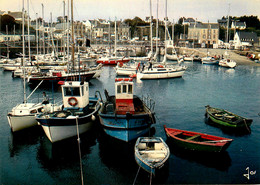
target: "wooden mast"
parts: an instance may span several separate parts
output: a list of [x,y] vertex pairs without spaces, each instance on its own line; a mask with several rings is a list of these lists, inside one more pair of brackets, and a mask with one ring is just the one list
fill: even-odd
[[73,71],[75,69],[74,58],[75,43],[74,42],[74,26],[73,22],[74,24],[73,15],[73,0],[71,0],[71,23],[72,29],[71,33],[72,39],[72,59]]

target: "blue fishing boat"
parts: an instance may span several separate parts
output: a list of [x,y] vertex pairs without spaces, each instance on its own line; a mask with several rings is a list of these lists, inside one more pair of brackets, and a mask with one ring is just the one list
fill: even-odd
[[100,109],[99,114],[100,122],[106,134],[120,140],[127,142],[131,141],[145,134],[149,131],[151,125],[155,123],[154,112],[153,113],[154,105],[154,101],[150,100],[149,108],[146,103],[137,96],[133,95],[133,78],[115,78],[115,96],[109,96],[107,91],[105,89],[106,100]]
[[138,165],[142,168],[149,173],[150,173],[155,176],[155,174],[159,172],[165,165],[170,155],[170,151],[168,146],[163,140],[161,137],[139,137],[136,142],[134,150],[135,150],[135,159]]
[[66,81],[64,85],[62,85],[63,109],[59,111],[55,111],[50,113],[44,113],[37,116],[36,119],[42,127],[46,135],[52,143],[66,139],[72,137],[77,136],[77,134],[81,134],[91,129],[92,126],[97,116],[98,110],[100,109],[102,100],[99,98],[97,92],[95,97],[89,97],[89,89],[88,82],[70,81]]

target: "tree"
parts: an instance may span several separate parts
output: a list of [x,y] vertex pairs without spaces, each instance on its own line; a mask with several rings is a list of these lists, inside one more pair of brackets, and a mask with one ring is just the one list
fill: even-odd
[[8,28],[8,32],[10,32],[14,30],[14,24],[16,28],[19,28],[19,26],[15,21],[15,20],[12,16],[5,14],[6,15],[2,15],[0,18],[1,18],[1,30],[2,32],[6,32],[6,25]]

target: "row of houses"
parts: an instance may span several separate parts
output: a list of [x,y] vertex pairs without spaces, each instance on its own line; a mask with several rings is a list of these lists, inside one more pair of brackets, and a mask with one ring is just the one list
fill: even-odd
[[[134,35],[135,40],[146,40],[150,39],[150,35],[149,18],[146,21],[147,25],[137,26],[134,34],[131,34],[131,27],[123,22],[122,20],[114,21],[109,21],[104,19],[100,19],[80,21],[74,21],[74,34],[77,40],[84,40],[86,38],[95,43],[100,42],[108,42],[109,40],[113,41],[115,38],[115,24],[117,27],[117,37],[119,41],[124,42],[128,42],[132,39],[130,35]],[[203,23],[192,18],[184,18],[182,23],[184,26],[188,26],[188,33],[179,35],[178,44],[183,46],[192,46],[191,43],[194,45],[199,45],[203,47],[210,46],[208,45],[217,47],[224,43],[219,40],[219,33],[220,27],[227,28],[227,19],[225,18],[218,20],[218,23]],[[64,17],[58,17],[59,22],[53,23],[37,22],[36,24],[36,20],[30,21],[33,28],[39,30],[39,36],[41,37],[44,35],[46,38],[50,33],[57,39],[61,39],[69,33],[71,35],[71,23],[66,23]],[[246,28],[246,24],[242,22],[233,21],[231,25],[231,29],[235,29],[236,33],[232,42],[235,48],[250,47],[259,42],[256,33],[241,32]],[[14,35],[10,35],[0,34],[0,42],[6,41],[10,41],[19,40],[21,37]],[[4,13],[0,11],[0,14],[7,14],[13,17],[17,22],[21,21],[22,14],[18,12],[4,12]],[[164,33],[159,31],[160,35],[160,39],[164,40]],[[159,26],[164,27],[164,22],[159,20]],[[153,29],[154,34],[153,37],[155,36],[155,25]],[[38,28],[36,28],[37,23],[39,24]]]

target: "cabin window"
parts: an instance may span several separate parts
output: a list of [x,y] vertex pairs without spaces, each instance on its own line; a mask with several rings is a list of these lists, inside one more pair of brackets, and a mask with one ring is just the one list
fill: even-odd
[[127,93],[127,85],[123,85],[123,90],[122,91],[123,93]]
[[117,93],[121,93],[121,85],[117,85]]
[[39,108],[38,111],[39,113],[42,112],[42,108]]
[[65,96],[80,96],[80,91],[79,87],[64,87]]
[[132,94],[132,85],[129,85],[128,88],[128,94]]

